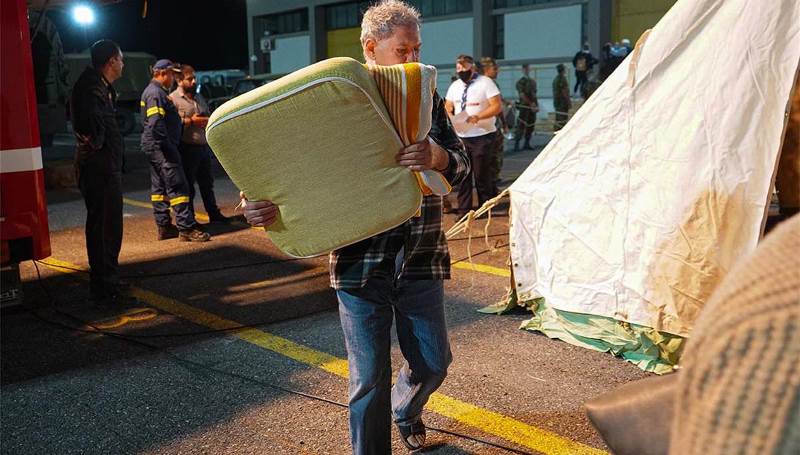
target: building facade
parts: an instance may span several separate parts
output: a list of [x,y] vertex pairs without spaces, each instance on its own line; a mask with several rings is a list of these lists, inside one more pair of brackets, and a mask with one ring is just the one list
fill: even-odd
[[[441,93],[449,86],[457,54],[468,54],[478,59],[484,56],[495,57],[501,68],[498,83],[505,98],[516,99],[515,82],[521,75],[521,63],[529,64],[538,83],[543,113],[549,110],[550,87],[558,63],[569,63],[584,41],[588,41],[595,55],[604,43],[627,38],[634,42],[643,31],[655,24],[676,0],[406,0],[421,11],[423,19],[421,61],[439,68],[438,86]],[[338,56],[347,56],[363,61],[359,39],[362,14],[374,1],[309,0],[247,0],[250,73],[254,75],[282,75],[323,59]]]

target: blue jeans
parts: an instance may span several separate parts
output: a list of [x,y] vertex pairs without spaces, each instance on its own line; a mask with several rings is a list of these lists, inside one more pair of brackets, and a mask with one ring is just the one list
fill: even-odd
[[[443,282],[439,280],[396,280],[371,278],[363,288],[338,290],[339,311],[348,354],[349,368],[349,413],[351,440],[354,454],[391,454],[391,415],[397,424],[408,424],[417,422],[429,397],[442,383],[452,358],[447,335],[443,303]],[[399,372],[395,385],[391,387],[391,328],[393,316],[396,322],[396,328],[401,351],[406,361]]]

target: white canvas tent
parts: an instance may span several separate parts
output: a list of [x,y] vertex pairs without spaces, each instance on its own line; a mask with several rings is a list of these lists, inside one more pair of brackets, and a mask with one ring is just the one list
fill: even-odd
[[513,278],[512,298],[521,304],[535,302],[534,317],[526,326],[573,343],[618,353],[651,371],[664,372],[678,359],[683,339],[689,336],[696,316],[718,283],[736,261],[753,251],[761,235],[785,125],[786,109],[800,60],[800,0],[679,0],[637,47],[636,51],[612,74],[510,188],[511,206],[510,238]]

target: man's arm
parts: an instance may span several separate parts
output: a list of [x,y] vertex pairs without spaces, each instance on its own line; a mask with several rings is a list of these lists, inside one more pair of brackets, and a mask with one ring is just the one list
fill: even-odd
[[178,152],[168,138],[165,117],[166,114],[165,107],[166,96],[162,97],[155,94],[148,94],[143,101],[145,105],[144,108],[144,114],[145,118],[144,125],[145,129],[150,129],[152,136],[165,158],[170,161],[177,161]]
[[76,94],[74,106],[79,106],[75,113],[74,126],[75,135],[79,143],[93,150],[100,150],[105,142],[105,133],[104,112],[105,102],[102,91],[98,88],[94,88],[84,99],[79,99],[82,95]]
[[445,111],[445,102],[439,97],[438,93],[434,93],[431,131],[428,137],[435,143],[434,152],[441,160],[435,168],[442,173],[451,185],[456,185],[464,181],[471,171],[471,162],[461,141],[456,134]]
[[454,116],[454,104],[453,102],[449,100],[445,100],[445,110],[447,114],[451,117]]
[[463,180],[469,172],[470,164],[462,143],[453,130],[450,121],[445,112],[444,102],[435,93],[431,130],[427,140],[407,146],[400,150],[396,156],[396,160],[399,165],[407,167],[413,171],[421,171],[432,169],[440,171],[453,186]]
[[267,227],[276,221],[279,214],[278,206],[270,201],[248,201],[243,192],[240,193],[241,204],[243,208],[246,221],[253,226],[258,227]]
[[495,117],[502,112],[502,104],[500,95],[499,94],[492,97],[488,99],[489,106],[485,109],[477,114],[468,117],[467,121],[474,124],[481,120]]

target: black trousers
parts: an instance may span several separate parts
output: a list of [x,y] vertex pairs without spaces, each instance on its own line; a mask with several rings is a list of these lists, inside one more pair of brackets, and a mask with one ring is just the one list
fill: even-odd
[[[582,93],[588,79],[587,76],[587,71],[577,71],[576,69],[575,73],[576,77],[576,81],[573,92],[576,93]],[[578,91],[580,87],[580,92]]]
[[212,162],[210,148],[206,144],[198,145],[181,143],[179,147],[184,171],[189,188],[190,206],[193,207],[194,198],[196,194],[195,187],[195,183],[197,184],[204,207],[209,216],[220,215],[220,210],[217,204],[213,189],[214,179],[212,172]]
[[84,199],[87,212],[85,231],[86,244],[90,270],[90,295],[96,299],[103,299],[116,293],[119,281],[118,261],[122,240],[123,230],[121,173],[109,173],[104,163],[86,163],[77,168],[79,188]]
[[461,138],[471,159],[471,172],[464,181],[460,184],[458,194],[458,209],[459,213],[464,214],[473,208],[472,204],[473,182],[478,194],[479,206],[494,196],[494,177],[491,166],[494,151],[493,146],[497,133],[494,132],[481,136],[469,138]]

